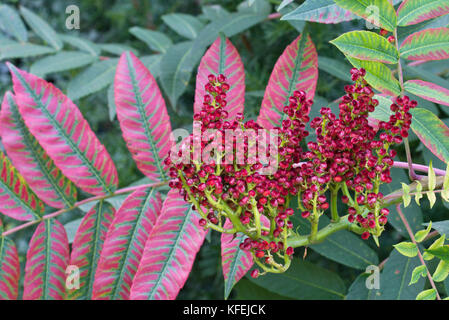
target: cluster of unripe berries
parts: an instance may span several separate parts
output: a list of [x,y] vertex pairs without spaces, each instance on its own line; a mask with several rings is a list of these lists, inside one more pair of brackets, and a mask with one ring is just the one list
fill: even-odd
[[[374,92],[364,79],[365,70],[351,69],[353,84],[345,87],[346,95],[340,100],[338,117],[328,108],[321,108],[321,116],[311,120],[311,126],[316,132],[316,141],[308,143],[305,151],[301,146],[302,141],[309,133],[305,130],[312,104],[303,91],[295,91],[284,108],[281,127],[274,129],[277,134],[274,142],[268,139],[269,133],[253,120],[245,121],[240,112],[232,120],[225,109],[227,105],[226,94],[230,87],[224,75],[209,75],[202,110],[194,115],[194,126],[201,135],[192,134],[183,141],[176,157],[185,161],[173,161],[171,154],[164,162],[170,167],[170,187],[178,189],[185,200],[192,203],[202,216],[199,225],[228,233],[243,232],[247,237],[240,245],[240,249],[251,252],[258,265],[267,265],[266,271],[270,269],[285,270],[294,251],[288,244],[288,237],[294,233],[291,218],[295,211],[289,207],[290,196],[297,196],[302,217],[317,224],[319,218],[330,206],[326,196],[328,190],[343,191],[342,202],[348,205],[348,220],[357,224],[363,230],[362,238],[367,239],[372,234],[378,236],[386,223],[389,210],[380,206],[383,195],[379,192],[379,184],[392,182],[390,172],[396,152],[390,148],[407,137],[411,122],[410,109],[415,107],[416,103],[407,97],[397,98],[391,109],[393,113],[388,122],[380,122],[377,129],[368,122],[368,114],[374,111],[379,102],[373,98]],[[277,170],[268,174],[261,173],[268,165],[255,155],[262,152],[278,164]],[[259,138],[265,135],[264,146],[247,139],[249,131]],[[233,228],[225,230],[224,225],[227,218],[232,224]],[[239,161],[238,152],[243,152],[244,162]],[[227,131],[233,131],[230,142]],[[207,162],[203,158],[205,154],[210,158]],[[257,276],[259,271],[254,271],[252,276]]]

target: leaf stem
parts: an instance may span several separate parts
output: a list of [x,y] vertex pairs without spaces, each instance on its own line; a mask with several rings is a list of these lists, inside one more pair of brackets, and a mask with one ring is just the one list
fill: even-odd
[[50,219],[77,208],[85,204],[96,201],[108,199],[119,195],[133,192],[140,189],[152,187],[157,187],[162,186],[167,184],[167,182],[160,182],[158,183],[147,184],[119,189],[113,193],[101,196],[97,196],[93,197],[77,202],[72,206],[68,208],[61,209],[52,213],[45,215],[39,219],[27,222],[16,227],[10,229],[2,233],[1,236],[4,237],[9,235],[45,220]]
[[401,204],[397,204],[396,207],[398,213],[400,217],[400,218],[404,224],[412,242],[416,245],[418,253],[418,256],[422,265],[426,268],[427,274],[427,276],[432,287],[435,290],[436,294],[437,300],[441,300],[441,298],[436,287],[432,277],[424,260],[419,248],[418,244],[415,239],[414,234],[408,222],[403,213],[401,208]]

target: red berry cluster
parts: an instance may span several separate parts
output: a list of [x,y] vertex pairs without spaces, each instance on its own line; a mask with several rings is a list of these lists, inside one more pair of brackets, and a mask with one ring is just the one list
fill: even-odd
[[[237,230],[243,230],[248,237],[241,245],[242,250],[251,251],[257,259],[276,267],[283,268],[274,260],[273,253],[283,257],[290,257],[293,253],[293,248],[286,246],[286,239],[294,225],[289,219],[295,211],[287,206],[289,195],[296,195],[299,190],[298,170],[291,165],[303,160],[303,152],[300,143],[308,133],[305,129],[312,101],[307,101],[305,92],[295,91],[284,111],[285,115],[281,128],[275,128],[275,141],[270,141],[269,134],[253,120],[243,122],[243,116],[240,112],[233,121],[228,119],[228,115],[224,108],[226,104],[226,93],[229,88],[224,75],[209,75],[209,81],[205,87],[206,92],[202,110],[194,115],[194,119],[201,128],[201,142],[193,134],[184,141],[184,145],[178,153],[179,158],[184,150],[188,150],[190,162],[186,163],[174,163],[169,156],[164,162],[170,166],[170,187],[179,189],[185,200],[193,203],[203,213],[199,225],[227,232],[223,228],[224,218],[230,219]],[[264,153],[270,159],[278,164],[277,170],[269,175],[260,172],[268,166],[257,158],[257,154]],[[212,162],[196,161],[194,156],[202,153],[213,145]],[[264,136],[265,144],[254,143],[244,137],[251,130],[257,138]],[[244,158],[243,164],[238,161],[238,149],[243,150]],[[208,139],[208,129],[214,129],[212,139]],[[233,131],[232,140],[226,141],[228,134],[229,130]],[[272,144],[276,145],[277,154],[272,154]],[[243,145],[238,145],[238,141],[243,141]]]
[[[194,126],[201,135],[192,134],[182,142],[177,157],[188,161],[173,161],[170,155],[164,162],[170,166],[170,187],[178,189],[187,202],[191,202],[202,217],[198,224],[204,227],[227,233],[243,232],[248,237],[239,245],[242,250],[251,252],[256,263],[266,271],[281,272],[287,268],[294,251],[287,240],[293,233],[293,224],[290,218],[295,212],[289,206],[290,196],[298,196],[298,203],[304,217],[316,226],[319,218],[330,206],[326,196],[327,191],[337,192],[342,189],[342,201],[348,205],[348,220],[357,224],[362,231],[362,238],[367,239],[372,234],[378,236],[387,222],[388,210],[380,206],[383,195],[379,191],[380,184],[392,182],[390,172],[396,152],[390,148],[407,137],[411,122],[409,110],[418,104],[407,97],[397,98],[391,109],[393,113],[388,122],[380,122],[376,129],[368,121],[368,114],[374,111],[379,102],[373,98],[374,92],[364,79],[365,70],[351,69],[353,84],[345,87],[346,95],[340,100],[338,117],[328,108],[321,108],[321,116],[311,120],[311,126],[316,132],[316,141],[307,143],[307,150],[302,150],[301,143],[308,134],[306,128],[312,103],[303,91],[295,91],[284,107],[281,128],[275,128],[275,139],[267,143],[269,133],[252,120],[244,122],[243,114],[239,113],[232,120],[224,109],[227,105],[226,94],[230,87],[224,75],[209,75],[201,111],[194,115]],[[259,158],[261,153],[278,164],[277,170],[267,174],[262,172],[268,165]],[[224,228],[226,220],[231,222],[232,228]],[[250,139],[250,133],[257,137],[256,142]],[[243,161],[237,156],[243,151]],[[262,136],[264,143],[259,142]]]
[[[345,87],[346,94],[339,105],[339,118],[328,108],[321,108],[321,116],[312,120],[311,127],[315,130],[317,138],[315,142],[308,142],[309,151],[305,153],[306,162],[301,165],[301,176],[305,182],[302,198],[303,205],[307,209],[317,208],[323,210],[327,209],[329,205],[324,194],[329,187],[338,188],[344,183],[344,190],[351,190],[354,194],[354,200],[347,192],[342,196],[342,201],[349,204],[349,221],[358,223],[365,231],[362,235],[363,240],[369,238],[370,234],[380,235],[387,221],[388,209],[380,209],[380,201],[383,196],[379,189],[381,183],[390,183],[392,180],[390,172],[397,151],[390,149],[392,145],[401,143],[403,138],[407,137],[411,122],[411,115],[408,111],[417,105],[416,101],[412,101],[407,97],[396,99],[396,103],[391,105],[392,114],[389,122],[380,122],[378,130],[370,125],[368,119],[369,113],[374,111],[379,102],[373,98],[374,92],[364,79],[365,70],[352,69],[351,73],[354,84]],[[310,211],[303,211],[302,216],[306,219],[311,215]]]

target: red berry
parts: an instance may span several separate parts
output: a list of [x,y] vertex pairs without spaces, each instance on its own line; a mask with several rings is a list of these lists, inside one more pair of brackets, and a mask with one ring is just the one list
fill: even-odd
[[257,269],[255,269],[251,271],[251,277],[254,278],[258,278],[259,274],[259,270]]

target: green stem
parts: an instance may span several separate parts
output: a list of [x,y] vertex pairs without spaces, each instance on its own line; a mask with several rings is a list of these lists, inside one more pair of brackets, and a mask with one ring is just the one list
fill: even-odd
[[331,194],[331,212],[332,222],[336,223],[337,222],[338,222],[340,218],[338,212],[337,204],[338,200],[338,192],[340,188],[339,184],[338,186],[330,188]]
[[347,220],[349,215],[345,215],[347,216],[340,217],[340,221],[336,223],[332,223],[323,228],[317,232],[314,241],[310,241],[310,236],[298,236],[300,235],[291,236],[288,240],[288,245],[294,248],[298,247],[307,246],[321,242],[334,233],[343,230],[348,230],[360,234],[363,232],[363,229],[352,223]]

